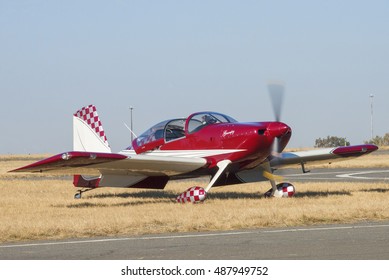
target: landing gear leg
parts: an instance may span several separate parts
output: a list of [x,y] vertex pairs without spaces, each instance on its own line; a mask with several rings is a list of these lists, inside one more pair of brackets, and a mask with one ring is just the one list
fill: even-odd
[[176,201],[180,203],[191,202],[199,202],[204,201],[208,192],[216,182],[217,180],[220,176],[224,172],[231,162],[230,160],[224,160],[217,163],[218,168],[219,168],[217,172],[213,177],[208,186],[204,189],[200,187],[194,187],[190,188],[176,198]]
[[224,160],[217,163],[218,168],[219,168],[217,172],[212,179],[208,185],[205,189],[206,192],[208,192],[212,187],[220,176],[225,170],[227,167],[231,162],[230,160]]
[[273,197],[277,190],[277,185],[275,180],[275,176],[273,174],[270,164],[270,163],[267,159],[267,161],[263,163],[263,167],[265,170],[263,173],[264,177],[268,179],[270,181],[272,188],[265,193],[264,196],[267,197]]
[[283,178],[281,176],[277,176],[272,173],[271,167],[269,162],[268,161],[264,163],[263,167],[265,170],[263,173],[264,177],[265,177],[270,181],[272,188],[267,191],[264,195],[266,197],[292,197],[295,193],[295,188],[292,184],[285,182],[277,184],[275,180],[283,182]]

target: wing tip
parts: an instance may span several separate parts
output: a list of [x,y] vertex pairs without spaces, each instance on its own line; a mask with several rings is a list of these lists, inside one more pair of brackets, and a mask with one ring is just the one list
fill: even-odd
[[334,154],[339,156],[348,157],[359,156],[371,153],[377,150],[378,150],[378,146],[370,144],[365,144],[365,145],[345,146],[336,148],[331,152]]

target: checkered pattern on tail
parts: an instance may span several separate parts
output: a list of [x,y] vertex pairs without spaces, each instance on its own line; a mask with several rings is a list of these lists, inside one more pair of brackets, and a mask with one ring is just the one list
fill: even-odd
[[75,116],[81,119],[87,123],[89,127],[93,129],[96,134],[105,142],[103,143],[107,143],[107,138],[106,136],[100,120],[95,106],[94,105],[91,105],[84,107],[76,112],[74,115]]
[[196,186],[197,187],[192,187],[187,190],[177,197],[177,202],[181,203],[190,202],[194,203],[204,201],[206,197],[206,193],[204,189],[200,187]]

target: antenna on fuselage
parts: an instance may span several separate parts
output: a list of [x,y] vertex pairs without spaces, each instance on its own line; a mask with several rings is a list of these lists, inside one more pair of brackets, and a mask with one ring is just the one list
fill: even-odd
[[125,126],[130,132],[133,137],[137,138],[137,136],[125,122],[124,124]]

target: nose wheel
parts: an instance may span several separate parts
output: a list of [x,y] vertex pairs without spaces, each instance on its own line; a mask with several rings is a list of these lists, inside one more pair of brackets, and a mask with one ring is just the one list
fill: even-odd
[[285,182],[286,183],[281,183],[276,186],[276,190],[274,192],[273,188],[270,189],[263,195],[268,198],[271,197],[281,197],[285,198],[286,197],[290,197],[294,196],[295,192],[295,188],[292,184]]

